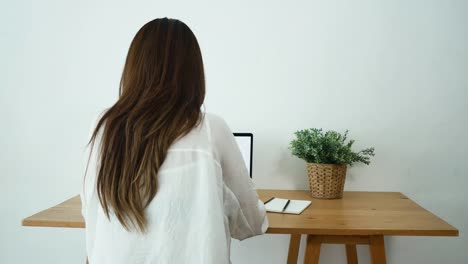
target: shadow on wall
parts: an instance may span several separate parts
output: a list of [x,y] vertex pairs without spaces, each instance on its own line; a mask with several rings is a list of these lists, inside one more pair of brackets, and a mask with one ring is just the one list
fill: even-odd
[[[293,156],[292,156],[291,152],[288,147],[290,142],[286,142],[277,148],[278,154],[277,159],[273,161],[271,171],[272,169],[273,174],[277,176],[279,182],[283,182],[288,184],[286,189],[303,190],[308,190],[308,181],[306,167],[306,163],[303,161]],[[273,142],[270,144],[266,144],[269,146],[275,146],[279,142]]]

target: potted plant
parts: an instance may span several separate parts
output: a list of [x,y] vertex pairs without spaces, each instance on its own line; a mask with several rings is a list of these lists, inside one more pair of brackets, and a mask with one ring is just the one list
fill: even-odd
[[374,148],[367,148],[358,152],[354,152],[351,148],[355,140],[347,142],[348,130],[343,135],[335,131],[322,131],[322,129],[311,128],[295,132],[295,138],[290,143],[290,149],[293,155],[299,157],[307,162],[307,171],[309,179],[309,185],[311,193],[314,198],[325,199],[335,199],[342,198],[346,174],[347,165],[352,165],[358,163],[370,164],[370,157],[375,155]]

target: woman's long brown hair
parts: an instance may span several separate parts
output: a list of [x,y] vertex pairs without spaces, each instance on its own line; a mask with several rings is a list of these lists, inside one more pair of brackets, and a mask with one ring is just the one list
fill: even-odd
[[172,143],[177,139],[185,135],[198,125],[202,117],[201,107],[205,96],[205,83],[202,57],[198,42],[189,27],[179,20],[163,18],[150,21],[139,30],[130,46],[121,79],[118,101],[102,115],[96,126],[89,143],[93,147],[99,131],[103,129],[100,144],[98,173],[97,178],[97,194],[106,216],[110,219],[110,214],[114,214],[125,229],[146,232],[147,221],[145,210],[157,193],[158,185],[157,175]]

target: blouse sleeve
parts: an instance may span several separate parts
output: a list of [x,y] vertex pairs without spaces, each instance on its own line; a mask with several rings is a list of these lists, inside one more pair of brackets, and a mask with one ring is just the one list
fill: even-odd
[[[81,206],[82,204],[81,211],[82,215],[86,222],[87,216],[88,202],[90,201],[94,193],[95,182],[97,174],[97,159],[99,148],[101,133],[98,133],[96,137],[95,143],[92,148],[92,144],[86,145],[83,155],[83,184],[81,188],[80,194]],[[91,124],[89,128],[87,140],[89,140],[93,134],[95,128],[103,113],[99,113],[101,114],[96,115]]]
[[232,132],[222,118],[212,116],[212,132],[213,130],[212,138],[215,145],[222,169],[224,184],[224,203],[225,213],[229,220],[230,231],[232,237],[241,240],[257,235],[264,234],[268,226],[268,222],[264,205],[259,199],[253,183],[250,178],[243,158]]

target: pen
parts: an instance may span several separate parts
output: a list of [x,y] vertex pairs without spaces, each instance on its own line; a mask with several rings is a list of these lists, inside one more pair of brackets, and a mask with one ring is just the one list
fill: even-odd
[[286,209],[290,202],[290,200],[288,199],[284,207],[283,207],[282,211],[283,213],[285,209]]
[[263,203],[266,204],[274,199],[274,197],[271,198],[265,202]]

